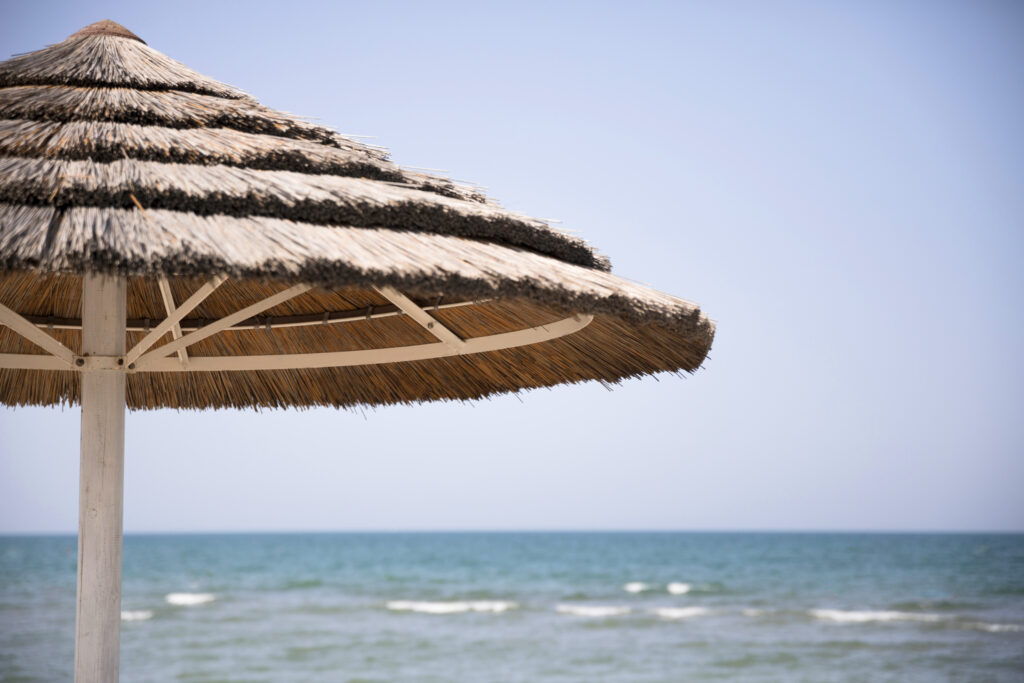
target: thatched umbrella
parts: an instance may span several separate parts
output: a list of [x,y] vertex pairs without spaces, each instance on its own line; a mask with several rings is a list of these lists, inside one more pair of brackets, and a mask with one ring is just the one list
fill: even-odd
[[262,106],[248,94],[187,69],[112,21],[88,26],[61,43],[0,63],[0,401],[8,405],[82,404],[82,442],[75,680],[115,680],[118,656],[124,408],[343,406],[477,398],[501,392],[587,380],[612,381],[659,372],[696,371],[708,352],[715,328],[695,305],[612,275],[608,261],[584,242],[536,219],[505,210],[473,188],[394,165],[383,150],[342,137],[331,130]]

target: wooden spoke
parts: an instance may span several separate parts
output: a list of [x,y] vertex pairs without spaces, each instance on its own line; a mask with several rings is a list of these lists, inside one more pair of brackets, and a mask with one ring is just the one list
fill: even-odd
[[133,371],[171,372],[184,371],[240,371],[338,367],[379,364],[421,360],[494,351],[548,341],[579,331],[588,325],[593,318],[589,314],[564,319],[545,325],[512,332],[492,335],[465,340],[459,349],[445,343],[437,343],[366,350],[322,353],[268,355],[256,356],[192,357],[185,369],[172,358],[142,358]]
[[[18,334],[40,347],[59,360],[65,365],[73,367],[75,355],[70,349],[11,309],[0,303],[0,323],[8,327]],[[17,354],[2,354],[6,356]],[[1,364],[0,367],[10,367]]]

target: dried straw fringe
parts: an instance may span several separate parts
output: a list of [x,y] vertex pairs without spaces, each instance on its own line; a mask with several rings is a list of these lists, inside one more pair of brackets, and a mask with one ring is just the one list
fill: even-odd
[[[703,344],[689,343],[659,325],[632,325],[612,316],[599,316],[582,332],[540,345],[462,357],[388,365],[281,372],[277,371],[220,373],[141,373],[128,378],[128,403],[131,408],[269,407],[406,403],[431,400],[467,400],[518,389],[597,379],[608,383],[655,372],[697,369],[707,350]],[[350,350],[431,342],[429,335],[406,318],[391,318],[378,321],[289,329],[255,329],[220,333],[192,347],[193,356]],[[467,308],[447,309],[434,313],[443,324],[468,338],[544,324],[566,313],[525,300],[506,300]],[[0,403],[40,405],[77,402],[78,388],[76,373],[0,370]],[[68,310],[75,307],[81,282],[75,276],[50,276],[40,288],[40,279],[11,273],[0,286],[24,310],[45,310],[66,293]],[[340,292],[315,291],[270,311],[282,315],[382,300],[364,292],[347,290]],[[257,301],[275,288],[259,281],[228,281],[231,289],[199,311],[203,316],[219,317],[241,301]],[[133,278],[129,285],[129,316],[139,315],[154,298],[153,283]],[[0,353],[33,353],[32,345],[6,330],[0,330]],[[56,330],[52,333],[72,349],[80,348],[80,331]],[[176,296],[186,296],[198,281],[174,282]],[[129,347],[144,333],[129,333]]]

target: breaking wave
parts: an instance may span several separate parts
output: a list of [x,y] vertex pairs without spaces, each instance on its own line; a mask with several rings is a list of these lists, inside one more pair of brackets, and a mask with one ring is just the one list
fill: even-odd
[[133,611],[121,611],[121,620],[126,622],[135,621],[143,621],[151,619],[154,615],[153,611],[149,610],[137,610]]
[[681,595],[689,593],[692,588],[691,584],[680,582],[672,582],[667,585],[667,592],[674,595]]
[[990,623],[974,622],[964,624],[966,627],[988,632],[1024,632],[1024,625],[1018,624]]
[[817,609],[808,611],[812,616],[819,619],[841,623],[857,623],[903,621],[935,622],[941,620],[942,616],[937,614],[904,612],[896,611],[849,611],[830,609]]
[[557,613],[583,617],[596,618],[626,615],[631,611],[629,607],[619,606],[572,605],[559,604],[556,608]]
[[211,603],[216,600],[216,595],[209,593],[170,593],[165,596],[165,600],[168,604],[176,606],[197,606]]
[[415,601],[399,600],[386,603],[387,609],[393,611],[403,611],[430,614],[452,614],[470,612],[499,613],[518,608],[517,603],[510,601],[489,600],[485,601]]
[[709,614],[711,610],[701,607],[683,607],[679,608],[673,607],[658,608],[653,610],[653,613],[664,619],[673,620],[685,619]]
[[644,582],[631,582],[624,584],[623,589],[624,590],[629,593],[639,593],[650,590],[652,589],[652,585]]
[[859,623],[908,621],[933,623],[940,622],[946,627],[978,630],[992,633],[1015,632],[1024,632],[1024,624],[1004,623],[991,623],[972,620],[968,617],[944,615],[932,613],[917,613],[898,611],[850,611],[826,609],[819,609],[808,612],[815,618],[841,623]]

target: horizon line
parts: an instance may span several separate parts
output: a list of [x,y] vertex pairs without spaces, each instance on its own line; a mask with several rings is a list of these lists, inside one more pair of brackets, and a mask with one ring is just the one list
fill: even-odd
[[[872,529],[838,528],[831,529],[795,528],[770,529],[764,528],[745,528],[703,529],[699,528],[659,529],[642,528],[604,529],[557,528],[548,529],[524,528],[475,529],[471,528],[424,529],[409,528],[405,529],[297,529],[213,530],[140,530],[124,531],[122,536],[247,535],[328,535],[441,534],[702,534],[831,534],[916,535],[1024,535],[1024,529]],[[35,536],[78,537],[78,531],[0,531],[0,537],[24,537]]]

